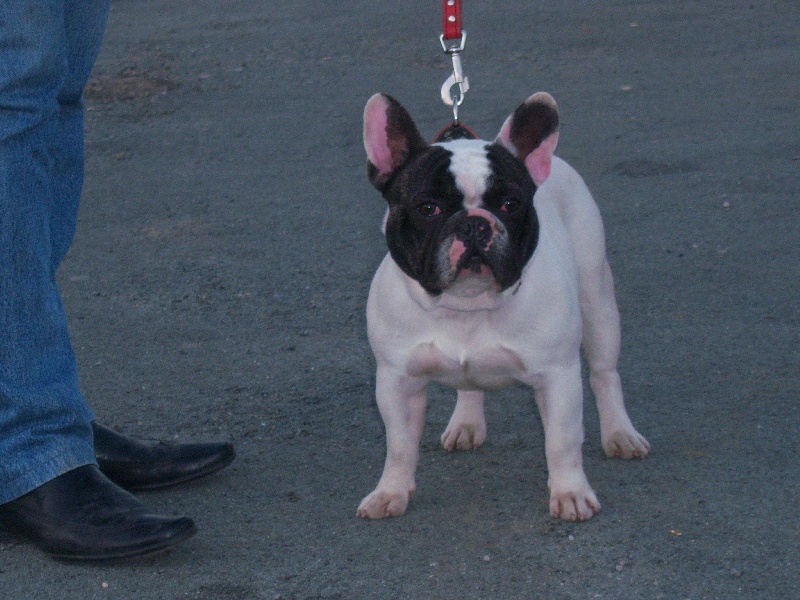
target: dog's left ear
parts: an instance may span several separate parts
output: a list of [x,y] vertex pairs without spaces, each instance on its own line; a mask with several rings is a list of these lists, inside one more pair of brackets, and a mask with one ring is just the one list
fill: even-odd
[[364,144],[368,159],[368,176],[374,186],[382,191],[388,181],[397,170],[406,165],[412,157],[426,148],[427,144],[422,137],[408,112],[398,101],[388,95],[376,94],[369,99],[364,110]]
[[508,117],[501,129],[496,140],[524,162],[534,181],[538,185],[544,182],[550,174],[552,159],[558,140],[558,110],[555,100],[546,92],[540,92],[531,96]]

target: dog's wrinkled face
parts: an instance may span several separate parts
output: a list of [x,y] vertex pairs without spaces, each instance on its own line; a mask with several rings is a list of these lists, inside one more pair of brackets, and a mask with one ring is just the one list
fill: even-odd
[[412,159],[383,191],[389,205],[386,233],[389,249],[396,263],[430,293],[436,295],[446,290],[456,295],[477,295],[490,288],[502,291],[517,281],[538,240],[538,224],[532,201],[535,185],[523,164],[501,145],[476,140],[460,140],[428,148]]
[[[365,143],[368,154],[370,179],[388,201],[389,209],[386,224],[386,236],[391,255],[400,268],[432,295],[446,293],[461,296],[476,296],[489,290],[503,291],[518,281],[537,244],[539,226],[533,202],[536,185],[526,164],[516,154],[517,145],[509,135],[501,135],[496,142],[477,140],[459,140],[428,146],[422,139],[407,112],[392,97],[375,95],[365,109]],[[513,131],[513,117],[504,129]]]

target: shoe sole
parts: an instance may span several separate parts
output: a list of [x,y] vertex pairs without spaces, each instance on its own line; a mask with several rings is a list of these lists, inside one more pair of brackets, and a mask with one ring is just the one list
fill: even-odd
[[79,554],[75,553],[65,554],[43,550],[47,555],[56,560],[67,562],[82,562],[105,563],[124,562],[147,558],[167,552],[176,546],[186,541],[195,535],[198,530],[195,524],[190,521],[187,527],[168,539],[146,546],[134,548],[117,552],[91,553]]

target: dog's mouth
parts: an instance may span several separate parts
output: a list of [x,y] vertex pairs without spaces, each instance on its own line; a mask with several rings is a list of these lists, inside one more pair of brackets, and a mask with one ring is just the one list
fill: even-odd
[[477,255],[472,255],[461,260],[455,270],[455,278],[464,277],[480,277],[482,278],[494,276],[492,269],[484,259]]
[[442,240],[438,259],[439,287],[444,292],[461,296],[479,295],[489,290],[498,290],[502,287],[498,276],[505,253],[505,231],[493,216],[486,211],[473,209],[453,219],[446,231],[446,237]]
[[[487,257],[482,257],[481,252],[465,249],[456,262],[446,261],[446,266],[441,273],[441,292],[451,295],[462,297],[473,297],[478,296],[488,291],[500,291],[502,286],[498,282],[493,269]],[[451,256],[451,252],[447,251],[448,260]]]

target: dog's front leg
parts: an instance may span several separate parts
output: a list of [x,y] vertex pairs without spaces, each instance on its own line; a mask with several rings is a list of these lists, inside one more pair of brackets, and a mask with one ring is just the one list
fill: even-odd
[[536,398],[544,428],[551,516],[569,521],[587,520],[600,510],[600,504],[585,475],[582,464],[583,425],[582,388],[579,361],[570,366],[551,370],[536,387]]
[[426,381],[407,376],[388,367],[379,365],[376,378],[376,389],[377,403],[385,427],[387,451],[383,473],[375,490],[363,499],[357,511],[357,517],[376,519],[405,514],[408,503],[416,490],[415,475],[419,454],[419,446],[424,425],[426,406]]

